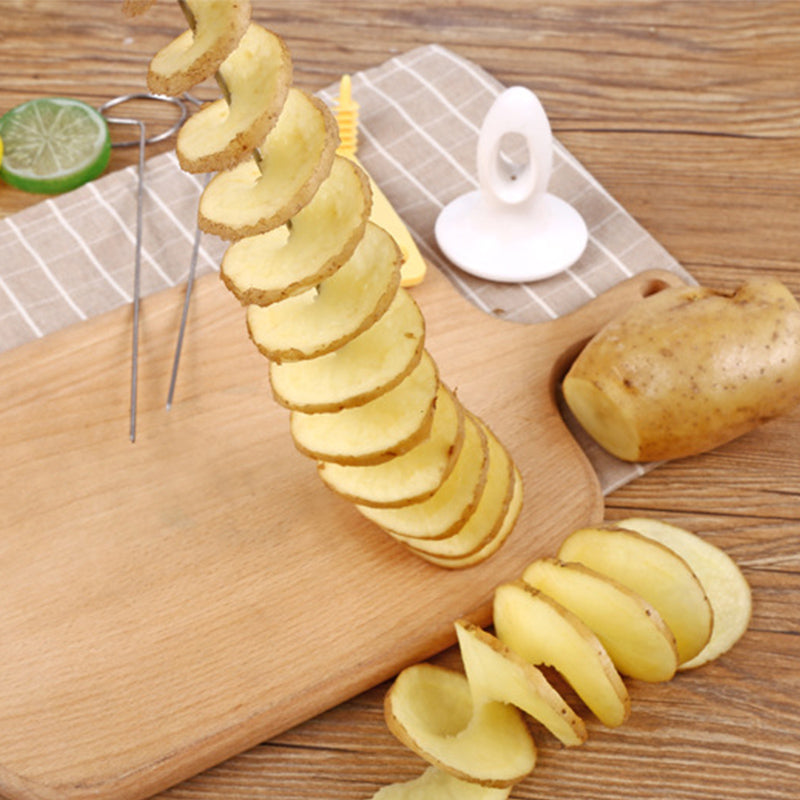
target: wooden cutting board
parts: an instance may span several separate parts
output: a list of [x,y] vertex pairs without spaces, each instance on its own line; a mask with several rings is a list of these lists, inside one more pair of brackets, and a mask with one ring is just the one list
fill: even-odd
[[427,347],[437,361],[443,379],[507,444],[522,472],[526,490],[523,513],[510,539],[496,556],[482,566],[454,573],[427,564],[393,541],[320,483],[313,463],[295,451],[288,432],[288,412],[271,400],[266,362],[247,339],[243,310],[212,275],[196,284],[175,403],[168,413],[164,406],[182,298],[179,288],[144,299],[141,311],[138,435],[135,445],[127,439],[131,309],[120,309],[0,356],[0,510],[0,795],[15,800],[82,798],[125,800],[150,796],[387,679],[405,665],[429,657],[454,642],[452,622],[465,614],[485,625],[494,587],[517,576],[536,555],[552,554],[570,529],[602,518],[603,502],[596,475],[557,412],[556,381],[579,347],[611,316],[678,277],[668,273],[646,273],[614,288],[574,314],[550,323],[526,326],[491,318],[471,305],[433,268],[425,282],[412,290],[427,319]]

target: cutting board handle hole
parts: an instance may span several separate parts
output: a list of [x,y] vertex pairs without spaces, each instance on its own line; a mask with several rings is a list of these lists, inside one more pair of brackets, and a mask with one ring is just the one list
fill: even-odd
[[[643,274],[631,280],[627,294],[622,296],[625,302],[616,309],[616,313],[620,313],[632,302],[638,302],[637,298],[644,299],[676,285],[670,276],[661,276],[657,274]],[[602,326],[598,324],[592,331],[574,341],[555,359],[551,375],[551,385],[558,386],[581,351]]]
[[670,284],[666,281],[657,278],[648,280],[641,286],[641,296],[644,298],[654,295],[670,287]]

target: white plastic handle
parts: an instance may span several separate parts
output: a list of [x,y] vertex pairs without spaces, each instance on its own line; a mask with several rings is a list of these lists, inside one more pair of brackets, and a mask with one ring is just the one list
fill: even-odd
[[[480,187],[486,201],[497,205],[519,205],[531,203],[546,192],[552,169],[552,131],[544,108],[534,93],[522,86],[515,86],[507,89],[496,99],[486,116],[479,135],[477,155],[477,168]],[[523,138],[527,151],[527,161],[512,170],[502,154],[503,139],[515,134]]]

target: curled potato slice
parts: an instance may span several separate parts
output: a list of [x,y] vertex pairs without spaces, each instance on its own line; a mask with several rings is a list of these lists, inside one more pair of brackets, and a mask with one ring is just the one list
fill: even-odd
[[329,412],[360,405],[378,397],[396,386],[407,377],[420,361],[424,346],[424,319],[417,304],[406,290],[400,289],[395,295],[389,308],[374,325],[338,349],[316,358],[299,361],[270,364],[270,378],[273,395],[278,403],[288,408],[308,413]]
[[581,564],[563,562],[556,559],[542,558],[531,563],[523,573],[523,580],[554,599],[577,616],[597,635],[620,673],[636,679],[651,682],[669,681],[674,675],[678,664],[677,647],[672,633],[656,610],[635,592]]
[[708,663],[728,651],[741,637],[749,626],[752,610],[752,595],[749,585],[735,561],[725,552],[696,534],[673,525],[657,520],[642,518],[629,518],[618,523],[619,527],[635,531],[668,547],[682,557],[688,564],[701,583],[713,611],[713,624],[710,638],[707,644],[695,657],[680,664],[679,670],[692,669]]
[[178,133],[176,151],[181,168],[190,173],[210,172],[230,169],[250,155],[263,141],[276,121],[285,102],[292,79],[292,66],[288,49],[280,37],[257,24],[251,23],[237,47],[219,67],[219,73],[229,93],[229,98],[223,98],[205,105],[185,122]]
[[176,96],[187,91],[213,75],[228,56],[234,51],[248,27],[251,13],[250,0],[182,0],[192,21],[192,30],[188,30],[161,49],[150,62],[147,78],[148,87],[152,93]]
[[268,156],[259,162],[250,158],[230,170],[218,174],[208,183],[200,199],[198,222],[202,230],[225,239],[238,239],[266,232],[285,223],[308,203],[330,171],[338,141],[336,122],[326,104],[319,99],[295,88],[291,88],[277,122],[259,148]]
[[608,576],[637,593],[656,609],[675,637],[680,664],[695,657],[709,641],[713,624],[713,611],[702,585],[686,561],[677,553],[668,547],[637,532],[611,525],[578,529],[563,542],[558,555],[561,560],[579,562],[600,573]]
[[486,479],[476,505],[461,527],[454,533],[446,538],[428,539],[403,538],[404,543],[416,552],[433,555],[443,560],[450,558],[463,558],[477,551],[494,538],[505,518],[513,495],[514,485],[513,464],[506,450],[493,433],[480,423],[487,441],[488,455],[488,467]]
[[318,466],[318,472],[324,483],[340,495],[358,504],[382,507],[395,507],[430,497],[451,472],[463,443],[464,435],[464,412],[462,406],[449,389],[440,383],[429,437],[407,452],[380,464],[365,466],[351,466],[322,461]]
[[247,311],[247,325],[252,340],[263,354],[275,362],[292,361],[316,357],[337,349],[370,327],[388,308],[400,283],[401,254],[393,238],[380,227],[369,222],[365,233],[349,260],[331,276],[314,288],[267,306],[250,305]]
[[521,511],[524,497],[522,476],[515,466],[513,477],[514,482],[511,500],[502,523],[492,538],[487,541],[477,550],[467,555],[459,557],[440,557],[420,551],[416,551],[418,555],[432,564],[449,569],[463,569],[480,564],[494,554],[501,547],[513,530]]
[[309,414],[293,411],[290,418],[290,430],[296,446],[302,453],[318,460],[347,464],[370,464],[381,463],[409,450],[429,434],[438,386],[438,371],[435,363],[427,352],[423,352],[420,362],[410,374],[396,387],[365,404],[336,412]]
[[363,170],[348,160],[337,156],[334,160],[330,173],[309,203],[290,220],[290,225],[239,240],[230,246],[224,255],[221,267],[221,277],[225,284],[244,304],[269,305],[311,287],[330,276],[349,259],[365,232],[371,205],[369,183]]
[[370,800],[507,800],[513,787],[509,786],[504,788],[486,787],[479,784],[460,779],[434,766],[429,766],[421,775],[408,781],[394,783],[384,786],[375,793]]
[[[494,553],[515,525],[522,503],[522,479],[504,449],[506,493],[503,505],[486,488],[490,467],[488,435],[481,422],[469,422],[471,457],[458,459],[466,434],[466,411],[440,381],[437,367],[425,349],[425,321],[418,305],[403,288],[411,239],[381,193],[375,225],[373,183],[356,158],[337,154],[340,128],[330,109],[319,99],[292,86],[292,57],[280,36],[250,21],[252,0],[179,0],[190,29],[163,47],[151,61],[148,78],[152,91],[175,96],[214,75],[223,97],[205,105],[182,125],[176,144],[177,157],[184,172],[218,172],[203,191],[198,210],[199,228],[232,242],[223,257],[220,273],[225,285],[247,309],[247,325],[252,341],[269,360],[269,378],[274,400],[290,410],[290,432],[298,451],[316,460],[324,482],[365,508],[416,506],[395,535],[415,541],[449,541],[420,556],[450,568],[475,564]],[[133,16],[147,10],[155,0],[123,0],[123,12]],[[410,280],[415,283],[425,271],[420,263]],[[457,464],[459,474],[441,490]],[[492,486],[501,479],[493,470]],[[438,499],[424,505],[440,489]]]
[[626,687],[599,639],[578,617],[551,598],[520,580],[498,586],[494,596],[494,625],[498,638],[532,664],[552,666],[559,671],[587,706],[604,725],[616,728],[627,719],[630,711],[630,700]]
[[400,508],[376,508],[365,506],[357,506],[363,515],[399,539],[440,539],[456,533],[464,524],[476,508],[486,482],[489,463],[487,436],[483,427],[471,414],[465,416],[465,433],[464,442],[453,470],[433,495],[424,501],[406,505]]
[[517,708],[494,700],[474,705],[466,677],[462,673],[432,664],[422,663],[406,668],[400,673],[387,693],[384,702],[385,717],[390,731],[403,743],[431,764],[461,779],[487,786],[501,787],[513,785],[532,771],[536,762],[536,749],[528,727]]
[[542,724],[565,746],[576,746],[586,741],[588,734],[584,722],[570,707],[537,667],[525,660],[493,635],[467,620],[458,620],[455,625],[460,652],[474,703],[492,700],[514,705]]

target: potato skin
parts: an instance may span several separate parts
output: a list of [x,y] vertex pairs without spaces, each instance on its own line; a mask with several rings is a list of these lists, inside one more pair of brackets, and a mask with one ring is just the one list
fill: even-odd
[[793,408],[800,399],[800,307],[786,287],[775,279],[759,278],[748,281],[731,294],[702,287],[672,287],[646,298],[600,330],[576,359],[563,381],[564,400],[588,433],[611,454],[630,462],[674,459],[710,450]]

